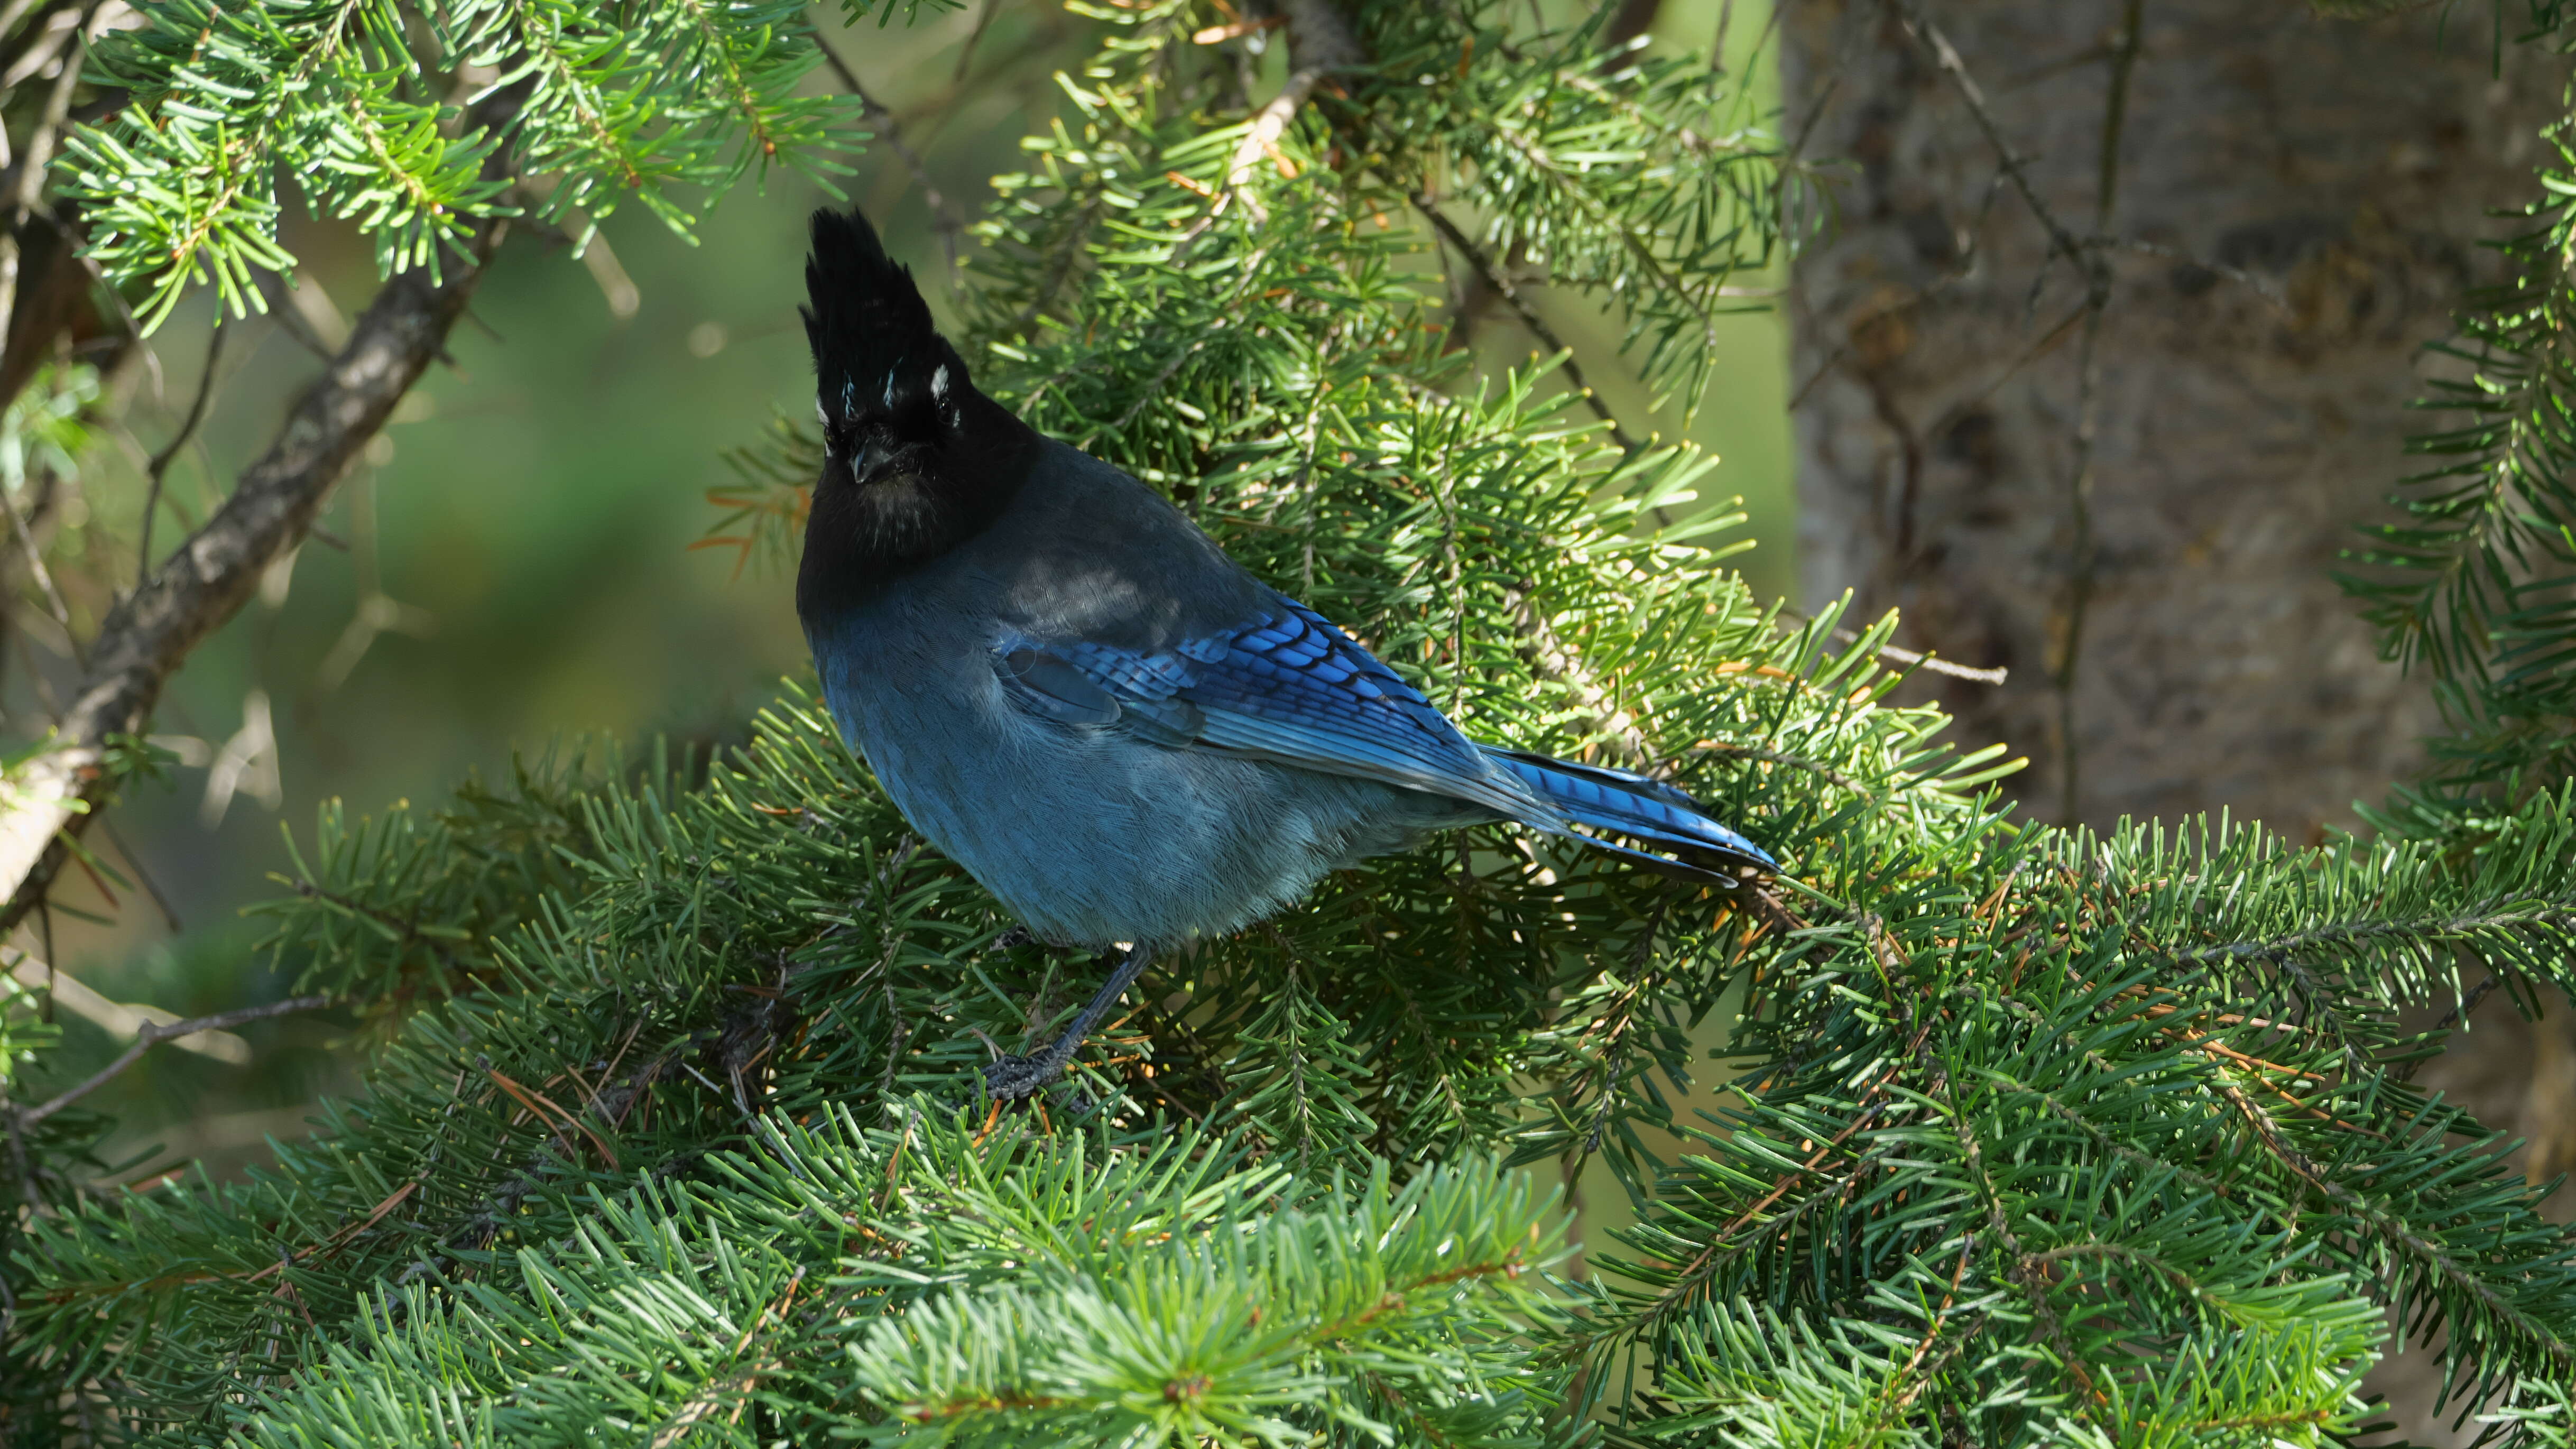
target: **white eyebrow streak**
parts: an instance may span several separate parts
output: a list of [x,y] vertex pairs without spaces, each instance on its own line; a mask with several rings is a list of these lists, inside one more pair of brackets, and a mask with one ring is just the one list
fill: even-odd
[[930,390],[934,399],[944,403],[948,393],[948,370],[943,363],[934,372],[930,380]]
[[819,422],[828,426],[831,417],[818,394],[815,405]]

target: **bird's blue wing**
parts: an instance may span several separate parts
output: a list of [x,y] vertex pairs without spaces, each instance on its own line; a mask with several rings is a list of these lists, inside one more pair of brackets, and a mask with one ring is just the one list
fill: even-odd
[[1009,694],[1030,712],[1074,726],[1119,726],[1166,746],[1215,748],[1328,773],[1359,777],[1474,803],[1543,831],[1590,844],[1685,877],[1732,888],[1744,872],[1777,870],[1773,857],[1668,784],[1630,772],[1472,744],[1423,696],[1325,619],[1295,601],[1273,594],[1271,611],[1248,623],[1150,653],[1089,641],[1037,642],[1012,636],[997,643],[997,670]]
[[1523,817],[1546,808],[1519,778],[1496,767],[1418,692],[1319,614],[1275,593],[1270,610],[1238,627],[1150,653],[1084,640],[1042,642],[1013,636],[997,641],[997,669],[1009,693],[1031,712],[1070,724],[1125,724],[1160,744],[1213,747],[1325,772],[1366,778],[1482,804],[1505,816]]

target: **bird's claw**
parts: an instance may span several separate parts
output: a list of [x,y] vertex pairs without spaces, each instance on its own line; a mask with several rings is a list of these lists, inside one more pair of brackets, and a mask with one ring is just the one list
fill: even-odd
[[1036,935],[1024,925],[1009,928],[993,939],[988,949],[995,951],[1006,951],[1029,945],[1038,944]]
[[996,1100],[1017,1100],[1032,1096],[1062,1073],[1062,1067],[1036,1057],[1004,1056],[983,1067],[983,1084],[987,1095]]

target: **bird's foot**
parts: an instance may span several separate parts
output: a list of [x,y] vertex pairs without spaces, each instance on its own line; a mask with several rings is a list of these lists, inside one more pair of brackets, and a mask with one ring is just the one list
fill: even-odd
[[1037,943],[1037,938],[1025,925],[1010,928],[997,935],[990,943],[988,949],[992,951],[1006,951]]
[[995,1100],[1016,1100],[1030,1097],[1063,1074],[1064,1061],[1047,1056],[1004,1056],[983,1068],[983,1082],[986,1093]]

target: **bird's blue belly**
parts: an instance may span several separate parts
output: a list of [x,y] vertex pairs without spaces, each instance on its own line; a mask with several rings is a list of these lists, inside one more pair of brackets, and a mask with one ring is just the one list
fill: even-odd
[[827,700],[844,737],[863,754],[891,799],[923,835],[964,867],[1039,937],[1067,945],[1103,946],[1127,940],[1163,946],[1233,931],[1290,903],[1330,870],[1410,844],[1425,831],[1486,817],[1454,800],[1202,749],[1175,749],[1146,741],[1127,728],[1072,725],[1033,717],[1009,702],[989,664],[971,654],[958,666],[926,672],[918,655],[891,671],[819,648]]

